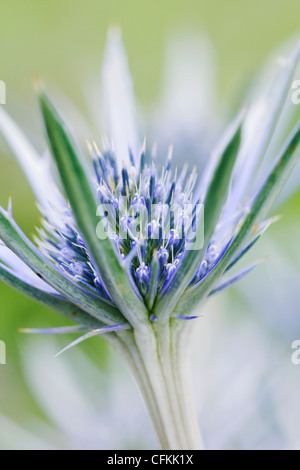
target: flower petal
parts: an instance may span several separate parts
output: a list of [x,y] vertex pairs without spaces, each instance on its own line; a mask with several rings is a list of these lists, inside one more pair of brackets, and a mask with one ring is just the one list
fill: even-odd
[[40,99],[40,104],[52,153],[57,165],[63,185],[67,195],[80,231],[86,243],[90,255],[95,264],[107,291],[131,324],[136,324],[140,321],[144,322],[147,317],[147,311],[141,299],[137,296],[130,280],[130,276],[123,267],[120,256],[116,252],[112,241],[107,235],[103,240],[97,237],[97,226],[103,227],[103,221],[97,221],[97,206],[95,196],[90,183],[83,169],[78,156],[79,151],[75,146],[62,120],[53,105],[45,94],[41,92]]
[[280,70],[275,79],[270,85],[270,77],[267,78],[267,85],[264,83],[262,88],[251,104],[245,124],[243,144],[238,159],[238,163],[235,171],[233,188],[229,196],[224,217],[231,213],[236,211],[244,196],[250,184],[253,188],[254,174],[264,157],[274,135],[275,130],[279,121],[284,104],[289,95],[291,84],[300,56],[300,41],[298,43],[288,58],[281,59],[279,63]]
[[254,233],[258,233],[257,234],[254,239],[243,248],[233,259],[226,269],[225,272],[227,272],[235,266],[248,252],[257,242],[260,238],[270,226],[272,224],[276,222],[280,218],[279,216],[275,216],[262,223],[259,227],[255,227]]
[[52,328],[22,328],[18,330],[22,333],[29,334],[55,335],[60,335],[77,333],[86,330],[87,328],[83,326],[79,325],[74,325],[76,326],[71,326]]
[[0,245],[0,261],[6,265],[19,279],[23,279],[26,283],[27,282],[33,286],[38,288],[46,292],[51,293],[57,294],[57,291],[37,276],[23,261],[8,248],[4,245]]
[[[240,144],[241,136],[241,117],[239,117],[231,133],[221,154],[221,157],[216,167],[205,197],[204,203],[204,246],[197,250],[188,250],[183,260],[177,270],[166,291],[162,292],[155,307],[156,315],[162,321],[166,321],[176,305],[184,291],[192,280],[201,261],[204,250],[208,242],[214,231],[216,223],[220,216],[222,206],[226,197],[233,167],[236,159]],[[198,231],[203,229],[200,225],[203,221],[197,221],[197,238],[199,236]]]
[[21,130],[5,111],[2,106],[0,109],[0,130],[8,143],[19,163],[27,179],[30,184],[36,198],[40,205],[44,208],[49,207],[49,201],[54,206],[61,207],[66,205],[51,175],[51,160],[47,153],[42,157],[38,154]]
[[122,43],[121,32],[115,28],[109,31],[103,65],[103,95],[105,119],[107,126],[107,136],[112,138],[114,149],[118,164],[119,171],[121,171],[123,160],[126,164],[130,162],[130,151],[134,159],[137,163],[139,147],[139,142],[133,86],[130,74],[126,54]]
[[31,269],[46,282],[76,305],[87,312],[91,315],[107,324],[115,324],[118,319],[122,321],[123,317],[117,309],[97,297],[94,297],[75,282],[63,275],[56,266],[51,263],[47,258],[45,258],[23,233],[7,212],[0,207],[0,237],[9,248]]
[[216,281],[220,278],[241,246],[249,236],[258,220],[263,218],[270,210],[280,193],[283,187],[300,158],[300,120],[294,131],[287,141],[284,147],[280,153],[279,159],[263,185],[257,194],[248,213],[244,219],[243,223],[238,227],[238,230],[231,244],[215,267],[206,277],[202,282],[188,290],[183,296],[176,307],[176,312],[186,311],[208,295]]
[[12,271],[7,267],[0,263],[0,280],[12,287],[21,293],[34,299],[46,306],[56,311],[70,320],[83,324],[88,329],[92,328],[95,329],[104,326],[104,323],[98,320],[79,308],[62,296],[58,294],[51,294],[40,289],[26,282],[20,278]]
[[83,335],[71,343],[66,347],[56,354],[55,357],[57,357],[66,351],[86,340],[95,336],[102,335],[106,333],[108,333],[122,330],[131,328],[128,324],[119,324],[121,325],[116,325],[108,327],[106,327],[94,330]]
[[240,280],[253,270],[259,263],[258,262],[253,265],[245,269],[236,275],[225,282],[221,284],[210,292],[210,296],[222,291],[228,288]]
[[147,307],[151,312],[154,302],[157,292],[159,279],[160,269],[158,257],[157,252],[154,252],[153,257],[151,264],[151,269],[148,292],[145,299]]

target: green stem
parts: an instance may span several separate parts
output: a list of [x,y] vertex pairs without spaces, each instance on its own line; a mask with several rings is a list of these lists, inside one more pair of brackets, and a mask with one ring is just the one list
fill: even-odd
[[180,402],[184,424],[188,431],[192,448],[197,449],[199,445],[203,448],[202,435],[201,437],[197,416],[193,387],[190,356],[191,352],[193,326],[191,322],[187,321],[182,326],[182,320],[174,320],[172,324],[172,354],[174,378],[176,385],[176,389],[181,398]]
[[132,331],[120,331],[120,332],[107,335],[108,339],[122,358],[131,373],[139,388],[151,417],[155,429],[160,442],[163,446],[167,446],[167,440],[158,410],[157,404],[155,400],[150,381],[139,352],[136,345],[133,333]]
[[194,450],[203,448],[193,403],[187,397],[191,398],[190,387],[190,378],[186,373],[188,357],[185,351],[188,346],[181,337],[181,328],[175,323],[166,327],[154,330],[151,324],[145,324],[138,330],[130,330],[119,332],[110,338],[130,369],[138,385],[143,396],[162,448],[166,450]]
[[203,444],[199,429],[196,410],[192,388],[192,383],[190,369],[190,353],[191,339],[189,334],[190,330],[189,325],[185,324],[181,321],[174,321],[163,328],[161,324],[157,329],[157,335],[162,367],[169,393],[169,398],[176,420],[176,424],[181,431],[181,442],[182,448],[192,450],[198,450],[203,449]]

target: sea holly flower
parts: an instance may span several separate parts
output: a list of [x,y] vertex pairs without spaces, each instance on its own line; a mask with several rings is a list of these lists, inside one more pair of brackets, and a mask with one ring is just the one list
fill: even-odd
[[203,446],[195,415],[188,370],[188,356],[191,334],[203,304],[210,296],[232,285],[253,269],[254,264],[233,275],[230,271],[254,245],[273,221],[268,214],[299,159],[300,127],[299,122],[277,155],[273,155],[267,174],[263,170],[280,123],[283,105],[288,94],[300,53],[300,44],[282,64],[271,104],[266,108],[263,96],[252,103],[238,115],[226,131],[203,174],[199,175],[184,164],[180,170],[172,167],[172,147],[162,160],[144,142],[140,144],[136,127],[132,88],[126,60],[118,34],[111,34],[104,69],[105,92],[109,134],[100,142],[88,143],[86,157],[44,88],[39,86],[39,101],[49,149],[47,154],[41,158],[4,110],[0,108],[0,128],[21,164],[36,196],[43,219],[34,242],[28,239],[13,219],[11,203],[7,210],[0,208],[0,279],[76,322],[74,326],[33,331],[39,333],[63,334],[84,332],[63,351],[91,337],[102,334],[112,343],[132,372],[142,392],[162,447],[168,449],[199,449]]

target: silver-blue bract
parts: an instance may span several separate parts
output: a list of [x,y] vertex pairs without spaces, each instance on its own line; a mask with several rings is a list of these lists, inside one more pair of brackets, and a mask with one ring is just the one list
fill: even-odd
[[[14,221],[10,204],[8,210],[0,209],[0,279],[76,322],[79,326],[26,331],[40,333],[63,333],[86,332],[64,350],[92,336],[102,334],[116,347],[133,373],[142,391],[162,446],[168,449],[199,449],[202,444],[194,411],[187,365],[191,331],[204,301],[211,295],[228,287],[252,270],[255,264],[231,276],[229,272],[252,247],[275,218],[266,218],[299,158],[300,127],[299,122],[277,155],[270,155],[275,134],[279,134],[278,125],[300,54],[300,44],[281,65],[272,99],[260,95],[231,124],[210,160],[206,172],[198,177],[195,169],[189,170],[185,163],[180,171],[172,166],[172,148],[163,161],[157,158],[155,150],[148,150],[145,141],[140,145],[136,128],[132,88],[126,60],[119,35],[113,32],[109,39],[104,69],[105,93],[110,135],[100,143],[88,143],[88,159],[84,156],[44,89],[39,90],[40,105],[50,152],[40,157],[4,110],[0,108],[0,128],[19,161],[33,189],[43,216],[43,224],[34,243],[27,238]],[[198,238],[202,242],[191,248],[191,240]],[[264,171],[267,161],[269,166],[268,173]]]

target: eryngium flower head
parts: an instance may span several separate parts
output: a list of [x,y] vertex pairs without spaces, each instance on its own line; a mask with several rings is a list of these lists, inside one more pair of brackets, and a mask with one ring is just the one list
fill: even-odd
[[[229,286],[253,269],[254,264],[232,277],[228,273],[253,246],[273,220],[266,217],[299,158],[300,127],[299,122],[277,155],[273,155],[268,175],[261,170],[270,157],[274,135],[299,57],[299,44],[282,66],[271,101],[259,98],[240,114],[228,128],[203,174],[199,175],[185,164],[179,169],[172,167],[172,148],[163,159],[157,157],[155,147],[149,150],[144,142],[139,149],[132,102],[132,91],[125,58],[118,37],[113,36],[109,43],[110,54],[105,63],[106,97],[110,117],[112,144],[105,138],[99,143],[88,143],[88,157],[84,156],[46,92],[41,88],[38,95],[52,162],[48,154],[40,158],[21,132],[7,115],[0,108],[0,128],[19,160],[35,192],[43,218],[42,226],[33,244],[14,222],[10,205],[7,211],[0,209],[0,260],[0,278],[24,293],[31,296],[76,322],[78,326],[49,330],[56,334],[84,330],[88,332],[70,345],[92,336],[104,333],[120,352],[138,378],[162,444],[166,447],[198,447],[197,434],[189,412],[184,413],[180,397],[186,394],[187,382],[174,367],[183,368],[181,357],[184,344],[180,332],[185,330],[186,319],[193,323],[200,311],[194,309],[211,295]],[[164,389],[169,393],[169,403],[160,406]]]

